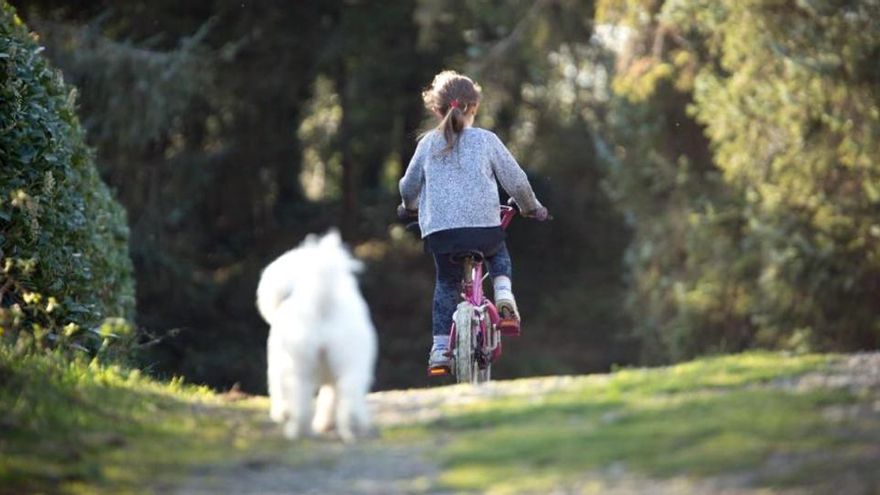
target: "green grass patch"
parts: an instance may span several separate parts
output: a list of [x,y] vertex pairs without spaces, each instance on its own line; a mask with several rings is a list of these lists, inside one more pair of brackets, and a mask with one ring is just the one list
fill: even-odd
[[68,362],[52,355],[13,356],[8,349],[0,347],[0,493],[141,493],[148,488],[172,483],[196,466],[245,458],[259,446],[260,452],[282,451],[283,442],[267,423],[264,400],[254,399],[233,402],[202,387],[187,385],[178,380],[162,383],[143,376],[137,371],[85,362]]
[[[448,408],[443,418],[432,423],[386,428],[375,448],[424,445],[442,466],[439,488],[459,492],[500,493],[543,492],[614,471],[650,478],[706,477],[747,472],[767,464],[768,459],[804,459],[759,481],[766,486],[810,486],[831,481],[828,465],[840,472],[873,473],[880,430],[876,417],[863,421],[831,421],[824,411],[854,404],[863,399],[839,389],[786,390],[775,382],[826,367],[835,357],[813,355],[788,357],[766,352],[706,359],[660,369],[624,369],[611,374],[582,377],[560,392],[495,397],[466,407]],[[197,468],[231,466],[241,462],[270,462],[294,466],[306,460],[315,461],[316,446],[304,441],[293,450],[266,418],[266,397],[232,401],[228,396],[177,381],[158,382],[131,370],[85,362],[70,363],[52,356],[15,356],[0,346],[0,493],[138,493],[168,490]]]
[[[445,420],[423,427],[430,431],[444,431],[449,439],[435,453],[444,467],[440,480],[448,489],[500,493],[514,493],[562,486],[591,472],[600,472],[616,466],[639,476],[666,478],[674,476],[696,477],[731,474],[756,468],[772,456],[795,456],[873,442],[877,439],[845,437],[821,413],[826,406],[851,403],[857,399],[843,390],[816,389],[797,393],[770,386],[770,382],[821,368],[835,358],[816,355],[789,357],[768,353],[747,354],[710,358],[661,369],[625,369],[607,376],[583,377],[571,389],[545,396],[507,397],[452,411]],[[787,484],[797,484],[798,477],[783,480]]]

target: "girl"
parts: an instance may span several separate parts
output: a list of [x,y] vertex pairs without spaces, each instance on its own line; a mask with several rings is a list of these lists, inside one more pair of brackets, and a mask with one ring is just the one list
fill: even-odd
[[493,282],[495,302],[500,311],[507,311],[519,319],[511,284],[511,263],[500,224],[500,201],[496,179],[510,196],[515,199],[524,215],[545,220],[549,214],[537,199],[524,172],[498,137],[490,131],[472,126],[481,98],[481,88],[469,78],[452,71],[445,71],[435,76],[431,85],[422,95],[426,108],[438,118],[439,126],[423,135],[399,185],[402,198],[401,208],[410,211],[418,210],[419,225],[428,251],[433,254],[436,268],[436,281],[433,302],[433,344],[429,357],[429,369],[450,368],[449,341],[452,316],[457,304],[462,269],[450,260],[450,254],[475,249],[485,254]]

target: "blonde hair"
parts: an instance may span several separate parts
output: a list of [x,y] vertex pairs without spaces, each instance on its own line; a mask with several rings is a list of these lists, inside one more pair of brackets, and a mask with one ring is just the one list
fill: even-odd
[[439,113],[443,118],[436,128],[442,132],[447,144],[445,151],[451,151],[465,125],[465,117],[468,112],[474,112],[481,99],[481,87],[468,77],[451,70],[445,70],[435,76],[430,86],[422,92],[422,97],[427,110]]

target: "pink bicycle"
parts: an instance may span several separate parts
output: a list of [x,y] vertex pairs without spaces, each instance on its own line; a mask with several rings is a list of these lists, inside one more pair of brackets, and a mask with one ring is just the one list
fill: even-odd
[[[453,255],[453,260],[461,264],[463,268],[461,291],[462,300],[455,309],[450,336],[450,351],[452,355],[452,370],[442,367],[428,369],[430,375],[437,376],[453,373],[458,383],[480,383],[489,381],[491,377],[491,366],[500,357],[502,350],[501,335],[519,335],[520,327],[515,315],[507,313],[501,314],[493,303],[483,293],[483,283],[488,274],[484,275],[484,254],[478,251],[469,251]],[[518,211],[513,207],[501,205],[501,226],[506,229]]]
[[[483,293],[483,284],[488,275],[484,273],[484,253],[473,250],[452,255],[454,261],[461,264],[463,268],[463,273],[460,292],[462,299],[454,312],[450,335],[451,367],[434,367],[427,369],[430,376],[442,376],[452,373],[458,383],[481,383],[489,381],[491,377],[491,366],[502,355],[501,335],[516,336],[520,334],[520,323],[515,314],[509,313],[506,308],[501,313],[496,307]],[[500,205],[501,227],[506,229],[518,211],[512,198],[507,205]],[[398,207],[398,216],[402,219],[411,218],[418,213]],[[548,214],[547,219],[553,219]]]

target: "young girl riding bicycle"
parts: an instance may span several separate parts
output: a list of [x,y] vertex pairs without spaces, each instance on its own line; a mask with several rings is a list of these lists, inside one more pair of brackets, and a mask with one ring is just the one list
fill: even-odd
[[444,71],[434,77],[432,85],[421,94],[426,107],[440,121],[437,127],[421,136],[415,152],[399,185],[402,198],[401,208],[413,212],[417,210],[420,229],[427,248],[434,258],[436,274],[432,316],[433,343],[429,356],[428,370],[450,366],[449,335],[454,311],[458,303],[461,271],[450,258],[451,254],[473,250],[483,252],[493,283],[495,304],[501,312],[506,311],[518,320],[519,316],[511,285],[511,263],[500,221],[498,182],[516,202],[524,215],[544,221],[548,216],[547,209],[538,201],[526,176],[506,147],[494,133],[472,125],[480,104],[481,87],[469,78],[452,71]]

